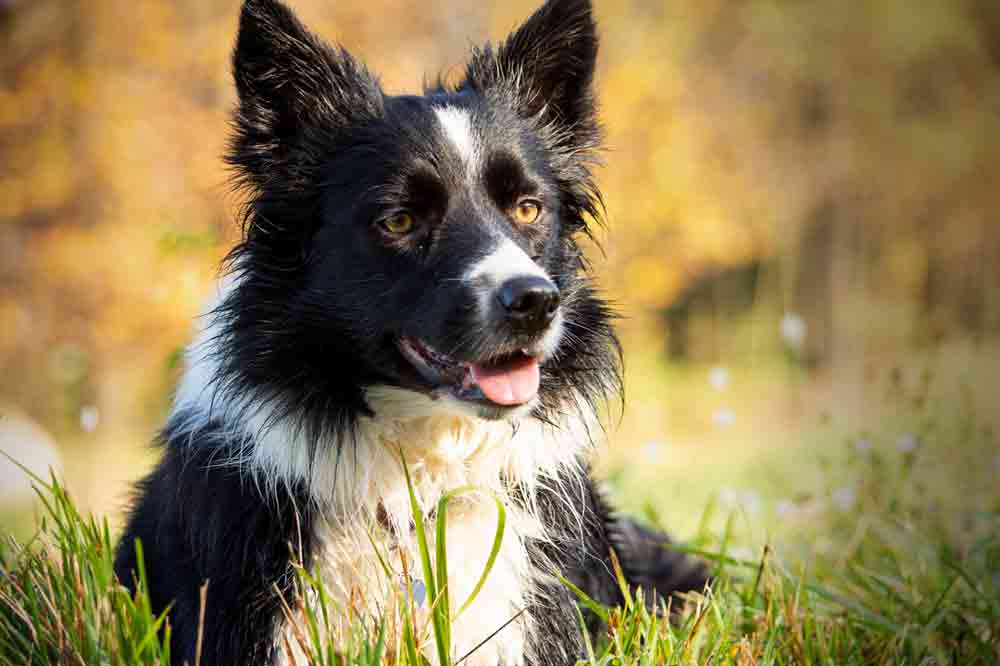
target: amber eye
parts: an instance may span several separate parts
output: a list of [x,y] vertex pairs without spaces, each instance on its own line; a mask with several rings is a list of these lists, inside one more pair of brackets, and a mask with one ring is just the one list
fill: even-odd
[[389,232],[396,235],[401,235],[409,233],[414,228],[414,221],[411,215],[407,213],[400,213],[383,221],[382,226]]
[[531,199],[523,199],[518,201],[513,211],[513,215],[516,222],[523,225],[529,225],[535,222],[541,214],[541,205],[538,201]]

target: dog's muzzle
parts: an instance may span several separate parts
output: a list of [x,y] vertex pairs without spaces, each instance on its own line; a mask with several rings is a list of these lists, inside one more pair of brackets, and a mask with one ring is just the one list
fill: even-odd
[[448,353],[436,348],[423,336],[401,336],[398,344],[402,354],[426,382],[436,389],[444,389],[460,400],[496,408],[512,408],[531,403],[540,391],[541,364],[551,356],[560,336],[560,292],[554,283],[546,277],[535,275],[517,275],[503,280],[499,285],[480,289],[480,305],[467,324],[476,335],[463,334],[465,338],[477,340],[474,348],[464,352]]

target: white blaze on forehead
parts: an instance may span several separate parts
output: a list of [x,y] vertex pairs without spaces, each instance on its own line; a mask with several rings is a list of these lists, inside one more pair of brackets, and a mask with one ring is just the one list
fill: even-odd
[[468,111],[452,106],[446,106],[433,109],[445,135],[454,146],[467,166],[472,167],[475,161],[476,151],[475,138],[473,134],[470,115]]

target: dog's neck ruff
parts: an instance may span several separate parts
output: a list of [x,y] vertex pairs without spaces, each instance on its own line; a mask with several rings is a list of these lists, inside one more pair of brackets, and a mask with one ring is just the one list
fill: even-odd
[[[534,503],[535,491],[541,487],[562,497],[568,523],[583,526],[577,511],[585,477],[580,462],[591,441],[597,419],[575,414],[551,425],[528,416],[512,421],[490,421],[467,415],[425,395],[389,386],[372,386],[365,395],[372,414],[359,416],[349,433],[315,442],[294,414],[277,416],[272,406],[252,395],[233,395],[221,375],[217,350],[220,320],[211,316],[187,353],[187,368],[177,392],[170,425],[173,440],[188,446],[218,446],[216,465],[235,466],[257,484],[263,497],[293,488],[305,488],[321,517],[313,527],[318,552],[311,554],[323,572],[324,586],[337,603],[355,603],[360,597],[374,616],[384,611],[400,583],[387,581],[370,539],[374,533],[388,537],[385,553],[394,572],[419,570],[408,487],[401,458],[405,458],[415,494],[425,516],[432,516],[439,501],[449,491],[470,486],[477,490],[456,497],[448,507],[448,544],[451,599],[458,605],[470,594],[489,555],[497,523],[496,498],[506,509],[506,531],[496,564],[477,599],[458,620],[452,633],[458,658],[527,606],[533,585],[549,574],[528,560],[528,541],[551,541]],[[469,660],[469,664],[523,664],[533,620],[525,613]]]
[[[237,466],[263,486],[260,490],[271,493],[282,487],[304,487],[317,505],[348,515],[408,507],[408,499],[396,497],[398,481],[405,481],[400,456],[408,463],[420,501],[433,504],[444,491],[471,484],[495,492],[514,487],[528,494],[540,483],[562,477],[567,467],[576,467],[600,426],[598,416],[593,411],[572,411],[556,422],[543,422],[526,414],[511,420],[483,420],[443,400],[420,393],[381,384],[369,388],[365,395],[371,414],[359,415],[352,428],[316,436],[295,413],[280,412],[269,401],[247,392],[238,395],[232,387],[240,386],[223,376],[218,349],[225,324],[212,307],[204,317],[205,323],[186,352],[186,368],[176,394],[169,422],[174,438],[187,439],[194,445],[218,445],[221,452],[216,464]],[[217,306],[237,284],[236,279],[220,283]],[[197,435],[211,425],[222,428],[215,435],[207,441]],[[577,407],[588,403],[578,399]]]

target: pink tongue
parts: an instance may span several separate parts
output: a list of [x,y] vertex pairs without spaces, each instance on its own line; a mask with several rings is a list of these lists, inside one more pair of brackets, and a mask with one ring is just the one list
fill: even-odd
[[472,377],[483,393],[490,401],[502,405],[519,405],[530,401],[538,392],[540,381],[539,365],[537,359],[525,356],[496,366],[470,365]]

